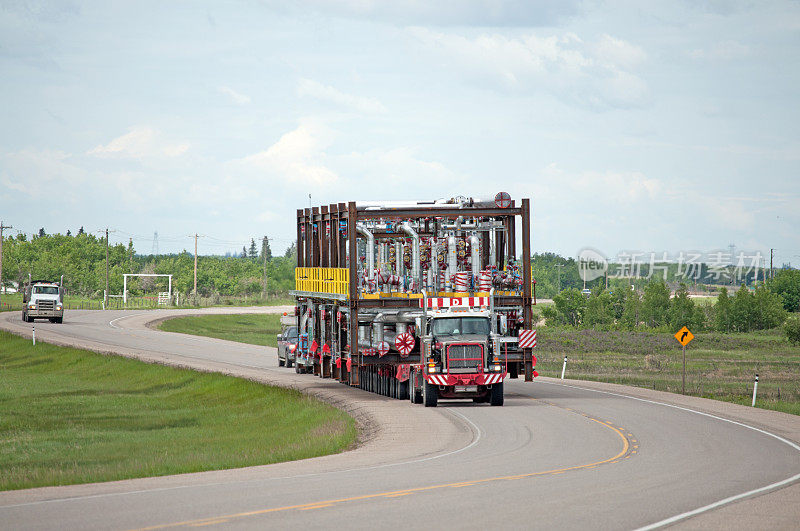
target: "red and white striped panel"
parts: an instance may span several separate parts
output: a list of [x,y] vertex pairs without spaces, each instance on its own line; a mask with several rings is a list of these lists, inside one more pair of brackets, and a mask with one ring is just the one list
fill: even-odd
[[[436,309],[436,308],[457,307],[472,307],[489,306],[489,297],[435,297],[427,299],[427,308]],[[422,309],[424,299],[420,299],[419,305]]]
[[505,374],[506,373],[499,373],[495,374],[490,374],[485,377],[484,383],[485,385],[489,385],[501,382],[503,381]]
[[537,335],[536,330],[523,330],[525,329],[519,331],[519,348],[535,348],[537,345]]
[[430,374],[426,377],[430,383],[437,385],[448,385],[447,376],[445,375]]

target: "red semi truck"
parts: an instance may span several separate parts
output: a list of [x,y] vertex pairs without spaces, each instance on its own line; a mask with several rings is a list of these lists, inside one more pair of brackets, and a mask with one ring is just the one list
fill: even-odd
[[[535,293],[530,264],[530,206],[527,198],[518,205],[502,192],[492,199],[484,200],[462,197],[433,201],[331,204],[297,211],[298,266],[296,270],[295,323],[298,332],[295,369],[396,398],[435,407],[440,399],[464,398],[497,406],[503,405],[503,380],[523,374],[527,382],[536,376],[533,350],[517,341],[521,331],[530,330]],[[522,228],[522,259],[515,258],[517,217]]]

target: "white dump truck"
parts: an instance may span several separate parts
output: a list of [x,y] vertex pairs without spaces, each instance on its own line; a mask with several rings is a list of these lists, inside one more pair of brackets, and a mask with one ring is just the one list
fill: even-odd
[[45,280],[30,280],[25,286],[23,294],[23,304],[22,317],[24,322],[32,322],[36,319],[48,319],[53,323],[62,323],[64,314],[64,305],[63,301],[64,297],[63,280],[62,276],[62,281],[56,282]]

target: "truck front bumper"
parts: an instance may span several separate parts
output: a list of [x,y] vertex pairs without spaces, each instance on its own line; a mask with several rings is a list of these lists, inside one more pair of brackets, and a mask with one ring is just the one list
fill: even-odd
[[30,309],[26,312],[29,318],[58,318],[63,316],[63,310],[30,310]]
[[428,383],[441,386],[465,386],[490,385],[502,382],[508,373],[504,372],[498,372],[495,373],[459,374],[426,374],[425,378]]

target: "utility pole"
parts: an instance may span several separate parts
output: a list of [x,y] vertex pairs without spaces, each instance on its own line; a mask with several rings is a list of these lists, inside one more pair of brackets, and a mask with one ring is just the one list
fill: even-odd
[[[2,268],[3,258],[3,229],[10,229],[14,227],[10,226],[5,226],[0,220],[0,302],[3,290],[2,277],[3,270]],[[2,306],[0,303],[0,309]]]
[[561,291],[561,270],[564,266],[564,264],[556,264],[555,267],[557,268],[558,276],[558,293],[562,292]]
[[770,251],[770,276],[769,274],[770,279],[773,279],[774,275],[773,264],[773,260],[774,248],[771,248]]
[[197,263],[198,239],[198,235],[196,232],[194,236],[195,242],[194,265],[194,283],[193,294],[196,298],[197,290]]
[[109,283],[109,231],[108,226],[105,231],[106,257],[106,280],[105,284],[104,305],[104,309],[108,309]]
[[267,296],[267,257],[266,252],[268,241],[267,235],[262,238],[262,245],[263,267],[263,299],[266,300]]

